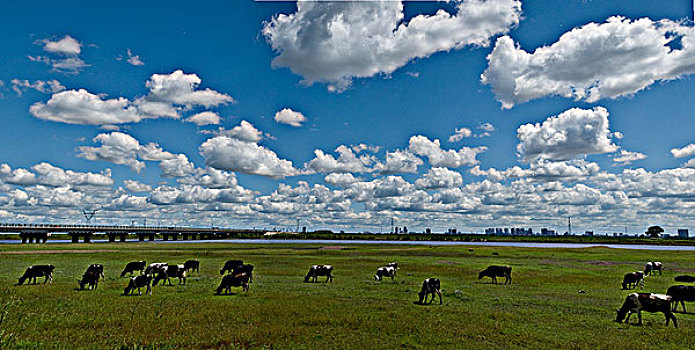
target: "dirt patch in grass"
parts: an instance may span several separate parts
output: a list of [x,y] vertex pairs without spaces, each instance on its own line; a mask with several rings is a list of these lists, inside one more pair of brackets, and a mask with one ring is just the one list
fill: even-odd
[[603,266],[610,266],[622,264],[626,264],[622,262],[605,261],[599,260],[594,260],[592,261],[586,261],[585,263],[594,265]]
[[449,261],[437,261],[437,263],[449,265],[456,265],[460,264],[459,262]]
[[346,250],[347,248],[343,246],[322,246],[324,247],[320,247],[319,250]]

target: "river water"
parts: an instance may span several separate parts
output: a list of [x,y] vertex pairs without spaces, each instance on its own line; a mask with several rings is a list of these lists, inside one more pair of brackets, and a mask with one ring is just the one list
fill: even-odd
[[[166,241],[160,240],[152,242],[140,242],[143,244],[151,243],[158,244],[172,244],[191,243],[195,244],[214,243],[245,244],[309,244],[332,245],[355,244],[413,245],[436,246],[487,246],[510,247],[537,248],[579,248],[602,247],[621,249],[655,250],[662,251],[695,251],[695,246],[643,245],[645,244],[620,244],[598,243],[554,243],[538,242],[486,241],[482,242],[478,241],[473,242],[457,241],[390,241],[386,240],[382,241],[374,240],[321,240],[311,239],[303,240],[299,239],[293,240],[259,239],[226,239],[224,240]],[[47,244],[61,244],[70,243],[70,240],[48,240]],[[15,240],[0,240],[0,244],[18,243],[21,241]],[[106,240],[93,240],[94,243],[102,243],[107,242]],[[136,240],[129,240],[126,242],[139,242]]]

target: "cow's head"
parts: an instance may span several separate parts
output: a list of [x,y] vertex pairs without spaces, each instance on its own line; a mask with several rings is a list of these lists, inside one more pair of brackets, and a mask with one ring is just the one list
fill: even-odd
[[480,271],[482,272],[479,272],[478,279],[482,279],[484,276],[484,271]]
[[621,323],[625,317],[627,313],[627,311],[623,311],[622,309],[616,309],[616,319],[613,321],[616,322]]

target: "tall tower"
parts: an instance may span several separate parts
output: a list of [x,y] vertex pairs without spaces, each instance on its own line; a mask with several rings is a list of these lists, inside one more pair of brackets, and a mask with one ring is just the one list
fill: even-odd
[[570,234],[572,234],[571,223],[571,217],[568,217],[568,234],[572,235]]

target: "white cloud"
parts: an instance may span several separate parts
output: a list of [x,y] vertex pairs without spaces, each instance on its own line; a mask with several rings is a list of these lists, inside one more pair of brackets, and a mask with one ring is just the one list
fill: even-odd
[[20,96],[22,95],[22,91],[26,89],[33,89],[40,92],[45,93],[56,93],[65,90],[65,86],[64,86],[57,80],[51,80],[45,81],[41,80],[37,80],[32,83],[27,80],[14,79],[11,81],[12,85],[12,89]]
[[574,181],[587,178],[599,173],[600,168],[597,163],[576,159],[578,160],[555,162],[541,159],[531,163],[528,169],[523,169],[519,166],[515,166],[504,170],[499,170],[492,168],[486,170],[482,170],[477,166],[468,171],[473,175],[486,177],[492,181],[502,181],[507,179],[528,178],[538,181],[556,181],[561,180]]
[[187,156],[183,154],[178,154],[173,157],[168,159],[162,159],[159,164],[163,177],[182,177],[191,175],[196,170],[194,164],[188,160]]
[[24,186],[41,185],[53,187],[70,186],[88,186],[105,187],[112,186],[114,182],[111,176],[111,170],[107,169],[98,174],[89,172],[78,172],[71,170],[65,170],[46,162],[42,162],[31,167],[31,171],[23,168],[13,169],[6,164],[0,165],[0,180],[6,183]]
[[389,74],[416,58],[427,58],[433,53],[463,48],[468,45],[487,46],[491,37],[507,32],[520,21],[521,2],[514,0],[471,0],[453,3],[456,8],[455,14],[441,10],[433,15],[418,15],[404,23],[403,5],[401,1],[382,1],[332,2],[298,1],[296,12],[288,15],[280,14],[264,24],[263,33],[273,50],[279,54],[273,61],[274,67],[287,67],[304,78],[303,83],[325,82],[329,84],[329,91],[340,91],[350,86],[352,78],[370,77],[380,74]]
[[290,125],[294,127],[301,127],[305,123],[307,119],[302,113],[294,111],[288,108],[284,108],[276,113],[274,117],[274,120],[279,123],[282,124]]
[[[546,96],[557,95],[592,102],[605,98],[615,98],[631,95],[659,81],[672,80],[687,74],[695,73],[694,36],[691,27],[668,20],[654,21],[647,18],[632,20],[617,16],[609,18],[605,23],[590,23],[565,33],[554,44],[536,49],[532,54],[518,47],[509,36],[500,37],[488,58],[489,66],[481,77],[482,83],[491,85],[496,96],[504,108],[511,108],[515,104]],[[668,44],[680,38],[681,48],[673,49]]]
[[464,138],[466,138],[471,137],[473,133],[472,133],[471,129],[464,127],[455,129],[454,134],[450,135],[448,139],[449,142],[456,142],[460,141]]
[[418,135],[410,137],[408,151],[420,156],[427,157],[430,164],[434,167],[442,167],[457,168],[463,166],[470,166],[478,164],[478,160],[476,158],[477,154],[487,151],[487,147],[482,146],[473,148],[467,147],[462,147],[459,151],[451,150],[445,150],[441,149],[439,139],[433,141],[422,135]]
[[379,146],[373,146],[362,143],[361,143],[357,145],[354,145],[350,148],[356,153],[360,153],[366,151],[373,153],[379,152],[380,148]]
[[186,121],[193,123],[199,126],[208,125],[216,125],[220,124],[220,117],[217,113],[209,111],[206,111],[199,113],[187,118]]
[[81,52],[81,48],[82,44],[71,36],[67,35],[61,39],[57,41],[53,41],[46,39],[43,40],[44,46],[44,51],[55,54],[68,55],[79,55]]
[[201,79],[195,74],[186,74],[181,70],[177,70],[169,74],[153,74],[150,79],[146,82],[146,87],[149,88],[149,93],[146,98],[148,101],[157,102],[162,102],[190,107],[191,106],[203,106],[208,108],[234,102],[234,99],[230,96],[210,89],[198,90],[197,87],[201,83]]
[[[97,147],[89,146],[81,146],[76,149],[80,152],[77,156],[83,158],[93,161],[104,161],[116,164],[129,166],[132,170],[139,173],[145,167],[145,163],[140,160],[151,161],[165,161],[183,157],[185,159],[185,155],[176,155],[163,150],[160,146],[155,143],[149,143],[145,145],[141,145],[139,141],[133,137],[127,134],[119,132],[103,133],[96,136],[92,141],[101,145]],[[170,172],[166,176],[172,176]]]
[[242,121],[241,125],[229,131],[225,134],[208,139],[200,147],[200,152],[205,158],[206,165],[219,169],[276,178],[298,175],[299,171],[294,168],[291,161],[279,158],[275,152],[257,144],[261,137],[261,133],[248,122]]
[[49,101],[45,103],[40,102],[33,104],[30,108],[30,113],[37,118],[46,120],[71,124],[90,125],[96,125],[117,124],[134,122],[138,122],[145,117],[140,114],[135,106],[131,105],[127,99],[123,98],[119,98],[104,100],[101,96],[90,93],[84,89],[63,91],[52,95]]
[[399,150],[386,153],[386,160],[385,164],[380,163],[375,168],[382,174],[417,173],[417,167],[424,164],[422,160],[414,154],[407,151]]
[[689,157],[695,155],[695,144],[690,144],[682,148],[674,148],[670,151],[674,157],[678,158]]
[[373,161],[371,157],[364,155],[359,157],[347,146],[341,145],[334,150],[339,154],[338,160],[329,154],[325,154],[322,150],[314,150],[315,158],[304,165],[307,170],[321,173],[359,173],[372,171],[369,167]]
[[415,184],[418,189],[434,189],[460,187],[463,183],[463,178],[460,173],[446,168],[433,167],[421,178],[416,180]]
[[63,91],[53,94],[47,103],[38,102],[30,107],[30,113],[40,119],[72,124],[89,125],[111,125],[127,123],[135,123],[144,119],[168,117],[176,119],[180,117],[179,112],[187,110],[196,106],[203,106],[207,108],[233,102],[232,97],[210,89],[198,90],[197,86],[202,82],[196,74],[184,74],[180,69],[170,74],[153,74],[146,84],[150,92],[145,96],[131,101],[123,97],[105,100],[103,95],[93,94],[84,89]]
[[334,186],[343,187],[347,187],[352,184],[361,181],[361,179],[356,177],[350,173],[332,173],[324,176],[324,182],[330,185]]
[[645,159],[648,157],[644,154],[639,152],[635,152],[627,151],[623,149],[624,150],[620,150],[620,153],[616,155],[613,159],[614,162],[624,164],[629,164],[635,161]]
[[125,180],[123,182],[126,187],[127,190],[131,192],[148,192],[152,190],[152,188],[150,185],[144,184],[138,181],[132,180]]
[[126,61],[130,64],[134,66],[144,66],[145,64],[141,59],[139,55],[134,55],[131,50],[132,49],[127,49],[127,59]]
[[591,110],[575,108],[567,110],[556,116],[552,116],[541,123],[521,125],[516,132],[520,142],[517,149],[522,159],[527,162],[538,159],[557,160],[566,160],[590,154],[610,153],[617,150],[618,146],[614,145],[611,139],[612,135],[609,129],[608,112],[604,107],[596,107]]
[[261,140],[263,136],[263,133],[255,128],[252,124],[244,120],[242,120],[239,125],[230,130],[228,130],[221,132],[221,135],[232,138],[242,141],[251,143],[255,143]]

